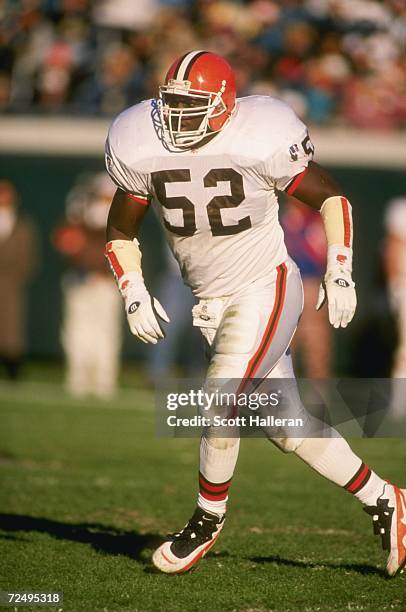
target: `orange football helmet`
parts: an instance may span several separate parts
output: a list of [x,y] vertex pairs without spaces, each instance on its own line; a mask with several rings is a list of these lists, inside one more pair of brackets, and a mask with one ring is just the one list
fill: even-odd
[[[210,134],[220,132],[230,120],[235,109],[236,101],[236,89],[234,72],[228,62],[221,57],[213,53],[202,50],[189,52],[175,61],[169,69],[165,79],[165,84],[159,87],[159,110],[164,140],[176,148],[189,148],[199,142]],[[202,118],[199,124],[192,129],[190,125],[193,118]],[[184,107],[179,107],[174,101],[180,99],[184,100]]]

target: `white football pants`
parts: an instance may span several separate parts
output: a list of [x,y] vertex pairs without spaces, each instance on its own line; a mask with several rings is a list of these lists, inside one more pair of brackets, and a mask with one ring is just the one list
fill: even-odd
[[[303,289],[299,271],[294,261],[290,259],[276,268],[270,277],[254,283],[242,293],[223,298],[220,310],[217,314],[217,325],[213,327],[202,327],[201,331],[209,346],[209,355],[210,359],[206,383],[206,387],[212,391],[227,381],[227,392],[244,392],[244,385],[240,386],[242,379],[288,378],[294,379],[291,357],[287,352],[298,323],[303,307]],[[306,415],[298,394],[296,383],[289,385],[295,417]],[[273,440],[285,450],[293,450],[301,440],[297,438],[293,441],[277,439]],[[206,436],[220,438],[222,434],[219,428],[210,427],[205,433]],[[201,300],[206,307],[206,311],[210,316],[211,300]],[[226,434],[230,437],[229,427]],[[218,310],[218,299],[215,304]]]

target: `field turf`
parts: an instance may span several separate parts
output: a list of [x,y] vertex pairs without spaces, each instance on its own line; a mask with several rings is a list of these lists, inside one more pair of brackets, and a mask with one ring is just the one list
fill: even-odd
[[[232,489],[227,522],[219,541],[199,566],[184,576],[169,576],[153,572],[150,562],[151,552],[164,534],[180,528],[194,510],[198,443],[196,439],[159,439],[155,436],[154,397],[150,390],[124,389],[115,402],[75,401],[65,395],[61,385],[50,376],[42,382],[29,381],[14,389],[3,383],[0,387],[0,591],[63,591],[65,611],[227,611],[406,610],[406,573],[390,581],[383,574],[385,558],[378,539],[373,537],[370,518],[361,509],[359,503],[348,494],[318,476],[293,456],[285,456],[263,439],[243,440]],[[354,440],[354,448],[384,477],[406,485],[406,440]]]

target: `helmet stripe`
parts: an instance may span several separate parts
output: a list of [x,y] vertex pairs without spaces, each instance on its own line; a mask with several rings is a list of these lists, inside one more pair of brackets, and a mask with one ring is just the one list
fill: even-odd
[[188,52],[179,59],[176,66],[173,77],[175,80],[176,78],[177,80],[180,67],[184,59],[190,55],[190,52]]
[[197,51],[190,52],[183,57],[176,71],[175,78],[178,80],[187,80],[191,69],[196,59],[206,52],[206,51],[199,50]]
[[191,70],[197,59],[206,53],[208,53],[205,51],[200,51],[192,58],[187,67],[185,71],[184,78],[184,80],[188,80],[190,73]]

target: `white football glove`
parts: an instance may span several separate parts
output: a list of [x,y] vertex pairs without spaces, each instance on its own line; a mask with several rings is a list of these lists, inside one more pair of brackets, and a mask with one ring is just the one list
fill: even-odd
[[352,319],[355,312],[357,301],[355,289],[355,284],[352,279],[350,271],[339,265],[328,267],[323,281],[320,286],[318,299],[316,309],[319,310],[327,300],[328,304],[329,320],[335,329],[341,327],[345,328]]
[[120,278],[120,291],[124,300],[127,319],[131,332],[135,336],[144,343],[149,343],[156,344],[158,340],[164,338],[165,334],[160,324],[159,319],[168,323],[170,319],[162,306],[156,298],[152,298],[145,286],[141,275],[135,272],[131,272]]

